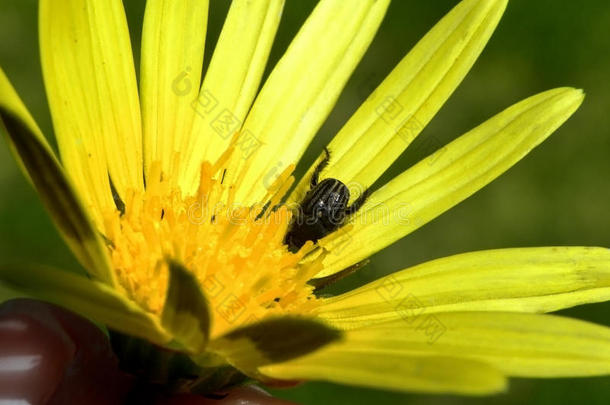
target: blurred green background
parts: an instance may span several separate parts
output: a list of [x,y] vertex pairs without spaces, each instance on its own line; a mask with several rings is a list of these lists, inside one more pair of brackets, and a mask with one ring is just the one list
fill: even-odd
[[[337,285],[336,290],[343,290],[419,262],[466,251],[517,246],[571,245],[610,246],[610,10],[607,0],[572,1],[568,0],[515,0],[510,3],[503,19],[483,54],[463,83],[421,136],[443,145],[513,103],[535,93],[558,86],[573,86],[585,89],[587,97],[581,109],[552,137],[507,173],[477,194],[426,226],[373,257],[372,263],[350,279]],[[458,1],[454,0],[394,0],[379,33],[298,169],[301,174],[357,107],[420,37]],[[546,380],[514,379],[507,394],[485,398],[401,394],[321,383],[310,383],[294,389],[275,391],[276,395],[305,404],[450,404],[576,403],[607,404],[610,397],[610,377],[599,378]],[[20,174],[6,146],[1,145],[0,155],[0,257],[59,266],[74,269],[78,266],[52,226],[36,195]],[[0,0],[0,63],[46,134],[53,134],[41,76],[37,38],[37,2],[33,0]],[[273,66],[315,4],[313,0],[288,0],[269,66]],[[610,326],[610,303],[573,308],[562,313]],[[138,59],[144,0],[125,0],[135,52]],[[211,0],[209,48],[212,49],[228,7],[229,0]],[[424,150],[408,150],[383,178],[389,179],[423,157]]]

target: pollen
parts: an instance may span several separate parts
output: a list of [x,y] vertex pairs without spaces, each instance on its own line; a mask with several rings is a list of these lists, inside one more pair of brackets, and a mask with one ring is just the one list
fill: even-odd
[[194,274],[211,307],[213,319],[212,336],[216,336],[230,329],[274,315],[307,313],[316,304],[313,288],[306,282],[322,269],[321,257],[301,264],[303,257],[312,250],[313,245],[310,241],[295,253],[289,252],[283,240],[291,219],[291,211],[279,203],[294,180],[290,174],[294,167],[288,167],[276,181],[261,204],[245,207],[234,204],[234,185],[224,183],[225,171],[204,161],[201,168],[200,184],[196,193],[185,197],[179,188],[169,179],[164,178],[158,163],[152,164],[145,191],[131,191],[124,202],[124,212],[112,211],[104,215],[105,232],[113,266],[120,284],[127,294],[145,310],[160,315],[163,309],[168,285],[167,258],[179,261]]

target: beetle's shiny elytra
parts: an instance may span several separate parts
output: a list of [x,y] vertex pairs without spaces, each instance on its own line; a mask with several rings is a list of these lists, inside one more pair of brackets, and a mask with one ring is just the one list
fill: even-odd
[[369,194],[367,188],[352,205],[348,206],[350,195],[349,189],[344,183],[337,179],[329,178],[319,181],[319,176],[322,170],[328,165],[330,158],[330,152],[325,148],[326,156],[315,169],[310,182],[310,189],[301,202],[285,237],[284,242],[292,252],[296,252],[309,240],[315,242],[338,229],[345,223],[345,219],[356,212],[364,203]]

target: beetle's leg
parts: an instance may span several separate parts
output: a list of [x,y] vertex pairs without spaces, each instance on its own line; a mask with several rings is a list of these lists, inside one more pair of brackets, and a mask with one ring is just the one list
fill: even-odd
[[310,181],[310,186],[311,188],[315,187],[318,183],[319,179],[319,175],[323,169],[327,166],[330,160],[330,154],[329,150],[325,147],[324,150],[326,155],[319,164],[315,168]]
[[357,212],[362,206],[370,195],[370,189],[366,189],[350,206],[346,208],[345,212],[346,216],[349,216]]
[[352,274],[363,267],[367,265],[370,261],[370,259],[366,259],[349,267],[331,275],[319,278],[313,278],[306,283],[315,287],[314,294],[319,296],[321,290],[334,283]]

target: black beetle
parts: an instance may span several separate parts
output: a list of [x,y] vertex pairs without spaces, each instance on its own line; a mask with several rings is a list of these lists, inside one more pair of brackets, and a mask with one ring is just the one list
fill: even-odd
[[360,209],[369,195],[369,189],[365,190],[349,207],[350,192],[348,187],[338,179],[328,178],[319,182],[319,176],[321,172],[328,164],[330,160],[330,153],[328,149],[324,148],[326,156],[317,166],[312,175],[310,183],[310,189],[305,196],[294,216],[284,240],[291,252],[296,252],[309,240],[315,242],[338,229],[344,224],[346,218]]

